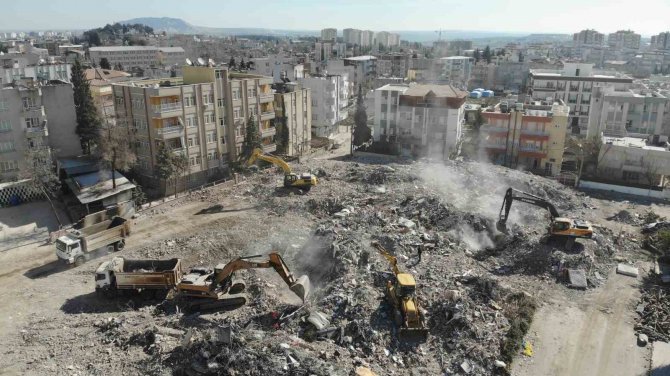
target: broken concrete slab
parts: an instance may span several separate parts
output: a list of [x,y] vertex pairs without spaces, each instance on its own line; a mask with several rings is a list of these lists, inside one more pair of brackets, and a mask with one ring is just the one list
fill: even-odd
[[630,265],[619,263],[616,270],[618,274],[620,274],[632,277],[637,277],[639,273],[638,268],[635,267]]
[[584,270],[578,269],[568,269],[568,277],[571,287],[582,289],[587,289],[587,283],[586,274]]

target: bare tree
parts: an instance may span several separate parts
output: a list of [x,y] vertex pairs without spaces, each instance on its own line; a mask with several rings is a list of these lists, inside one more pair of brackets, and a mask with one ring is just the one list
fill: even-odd
[[19,176],[22,179],[28,179],[27,185],[29,189],[40,193],[47,199],[58,222],[62,226],[63,224],[60,219],[52,200],[57,195],[61,185],[58,177],[52,165],[50,150],[47,146],[36,146],[28,148],[25,158],[25,168],[20,171]]
[[124,127],[107,124],[101,131],[99,139],[100,144],[99,146],[100,158],[111,170],[112,175],[113,189],[116,189],[116,170],[127,171],[135,164],[137,159],[135,154],[130,145],[130,137],[126,128]]

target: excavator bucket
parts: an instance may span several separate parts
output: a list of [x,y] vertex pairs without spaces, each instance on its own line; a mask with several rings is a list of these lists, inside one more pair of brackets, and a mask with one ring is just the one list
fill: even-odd
[[292,291],[299,297],[300,297],[303,302],[305,302],[310,293],[311,289],[311,283],[308,276],[304,275],[297,279],[295,283],[294,283],[288,288]]

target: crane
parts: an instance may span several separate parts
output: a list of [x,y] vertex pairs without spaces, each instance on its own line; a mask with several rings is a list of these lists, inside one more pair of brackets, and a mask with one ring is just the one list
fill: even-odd
[[555,206],[547,200],[532,194],[511,188],[508,188],[505,195],[500,211],[498,220],[496,224],[497,229],[502,232],[506,232],[506,223],[508,219],[512,204],[515,200],[540,207],[548,210],[551,218],[550,224],[548,228],[548,236],[566,239],[566,248],[571,249],[576,238],[591,238],[593,234],[592,225],[588,222],[583,220],[561,217]]
[[180,296],[189,300],[189,309],[193,311],[202,310],[212,310],[230,307],[237,307],[246,304],[246,295],[242,293],[246,287],[242,281],[233,279],[235,272],[243,269],[273,268],[296,295],[305,301],[311,290],[311,285],[308,276],[302,276],[296,279],[291,272],[280,255],[274,251],[265,258],[258,260],[264,255],[258,255],[239,257],[225,264],[218,264],[213,271],[200,268],[194,268],[177,283],[177,291]]
[[262,149],[256,147],[253,151],[246,164],[249,166],[253,164],[258,159],[271,163],[281,168],[284,173],[284,187],[291,188],[297,188],[303,190],[309,191],[311,187],[317,185],[318,182],[317,177],[309,173],[304,173],[300,175],[293,173],[290,166],[285,161],[278,157],[270,155],[264,154]]
[[420,309],[418,299],[415,294],[416,290],[416,282],[414,278],[411,274],[400,272],[397,263],[397,258],[388,252],[382,245],[377,242],[371,243],[391,265],[395,277],[395,281],[387,281],[386,295],[393,308],[393,315],[395,324],[399,327],[399,335],[404,339],[416,339],[425,340],[428,334],[428,330],[425,324],[424,316]]

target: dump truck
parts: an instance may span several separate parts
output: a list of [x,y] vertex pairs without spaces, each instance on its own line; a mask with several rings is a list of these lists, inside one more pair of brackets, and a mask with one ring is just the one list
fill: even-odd
[[111,260],[101,263],[96,270],[95,279],[97,294],[107,297],[114,297],[121,293],[139,293],[145,298],[149,299],[153,298],[164,299],[169,291],[174,289],[181,280],[183,273],[181,259],[176,258],[164,260],[128,260],[122,257],[115,257]]
[[58,238],[55,243],[56,247],[56,256],[66,264],[74,264],[78,266],[82,264],[86,261],[86,254],[102,248],[107,248],[108,251],[121,251],[125,246],[125,239],[130,233],[130,224],[125,218],[118,216],[78,229],[69,229],[65,235]]

